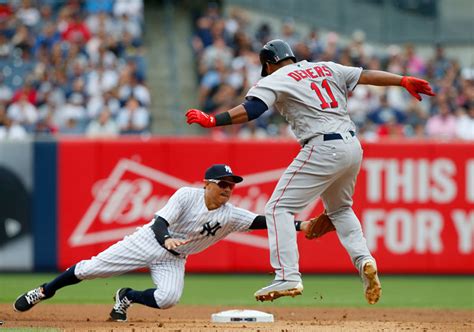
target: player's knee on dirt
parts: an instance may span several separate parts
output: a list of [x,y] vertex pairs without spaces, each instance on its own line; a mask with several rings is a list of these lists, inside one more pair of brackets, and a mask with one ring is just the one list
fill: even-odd
[[160,309],[166,309],[170,308],[174,306],[179,302],[181,295],[182,292],[177,290],[173,290],[159,289],[159,288],[155,290],[154,297],[155,295],[155,300]]

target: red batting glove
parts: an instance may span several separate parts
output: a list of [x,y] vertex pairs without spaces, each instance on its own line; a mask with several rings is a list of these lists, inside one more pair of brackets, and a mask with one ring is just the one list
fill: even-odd
[[215,127],[216,125],[216,121],[214,116],[210,115],[207,114],[199,110],[195,109],[189,109],[186,114],[188,124],[196,123],[202,126],[203,127],[208,128]]
[[414,77],[408,76],[404,76],[399,84],[403,87],[413,96],[421,102],[422,98],[419,94],[420,93],[432,96],[435,96],[435,94],[432,90],[431,87],[427,81]]

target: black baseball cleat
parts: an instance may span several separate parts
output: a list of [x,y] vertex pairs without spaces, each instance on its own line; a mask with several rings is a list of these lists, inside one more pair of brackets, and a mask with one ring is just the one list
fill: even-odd
[[39,287],[29,291],[26,293],[18,297],[15,302],[13,306],[15,311],[19,312],[23,312],[28,310],[41,301],[49,298],[44,293],[43,287],[47,284],[44,284]]
[[127,309],[131,306],[132,302],[124,295],[132,288],[122,288],[117,290],[115,297],[114,295],[115,304],[111,312],[110,313],[110,318],[109,320],[113,321],[122,322],[126,322],[127,320]]

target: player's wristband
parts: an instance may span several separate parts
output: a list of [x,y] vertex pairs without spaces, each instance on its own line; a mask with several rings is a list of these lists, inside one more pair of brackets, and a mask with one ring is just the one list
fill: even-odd
[[298,220],[295,220],[295,227],[296,231],[301,231],[301,225],[302,221]]
[[228,125],[232,124],[232,120],[230,115],[229,112],[225,112],[215,115],[216,126],[221,126]]

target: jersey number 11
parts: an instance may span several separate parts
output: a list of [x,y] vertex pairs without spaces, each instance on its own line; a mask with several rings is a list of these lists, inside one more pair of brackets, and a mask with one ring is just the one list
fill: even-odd
[[317,96],[321,102],[321,106],[320,104],[321,109],[332,108],[336,108],[338,107],[338,103],[335,98],[327,80],[328,79],[322,80],[321,87],[324,88],[324,89],[331,100],[329,104],[323,96],[321,90],[316,82],[312,82],[311,85],[311,89],[315,91],[317,95]]

